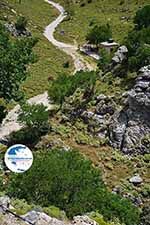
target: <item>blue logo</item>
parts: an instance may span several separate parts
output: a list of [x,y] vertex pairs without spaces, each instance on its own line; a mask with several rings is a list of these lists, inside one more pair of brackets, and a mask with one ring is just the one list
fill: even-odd
[[9,170],[16,173],[22,173],[26,171],[32,166],[33,160],[33,155],[31,151],[27,146],[19,144],[11,146],[6,152],[5,155],[5,163]]

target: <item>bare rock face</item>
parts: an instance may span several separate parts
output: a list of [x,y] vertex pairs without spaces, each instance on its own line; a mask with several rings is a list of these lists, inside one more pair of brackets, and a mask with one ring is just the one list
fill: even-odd
[[97,225],[97,223],[93,220],[88,217],[89,216],[83,215],[85,216],[76,216],[73,218],[73,222],[71,222],[75,225]]
[[2,196],[4,197],[0,197],[0,212],[5,212],[5,209],[9,208],[10,202],[10,198],[7,196]]
[[0,224],[3,225],[23,225],[27,224],[40,225],[96,225],[98,224],[87,216],[75,216],[73,219],[73,221],[62,221],[55,218],[53,218],[42,212],[32,211],[31,211],[26,214],[27,215],[22,216],[22,217],[24,220],[17,218],[14,216],[10,214],[0,214],[1,221]]
[[88,111],[83,111],[83,113],[81,115],[82,118],[87,125],[88,123],[88,129],[90,133],[94,133],[96,135],[100,138],[106,138],[107,136],[107,127],[109,123],[109,120],[116,110],[116,106],[117,107],[113,99],[113,97],[100,94],[102,95],[97,96],[95,100],[96,101],[95,105],[96,105],[94,112]]
[[31,35],[31,33],[26,29],[20,30],[16,29],[15,25],[12,23],[6,23],[5,26],[8,31],[15,37],[20,37],[21,36],[26,37],[30,37]]
[[120,64],[125,60],[127,56],[128,50],[126,46],[120,46],[116,52],[115,53],[113,59],[112,57],[112,61],[116,64],[120,63],[118,64]]
[[143,181],[143,179],[138,175],[136,175],[134,176],[129,179],[130,183],[133,183],[134,185],[138,185],[142,183]]
[[109,136],[113,147],[121,149],[124,152],[128,154],[131,153],[138,153],[142,154],[146,153],[150,153],[149,143],[150,141],[149,134],[150,136],[150,65],[142,68],[139,72],[139,76],[137,77],[136,82],[132,90],[128,92],[128,95],[125,106],[121,111],[116,113],[112,118],[111,122],[109,126]]

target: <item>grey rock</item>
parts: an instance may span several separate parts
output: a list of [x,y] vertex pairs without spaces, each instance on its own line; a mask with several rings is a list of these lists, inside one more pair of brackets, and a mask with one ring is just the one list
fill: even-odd
[[117,51],[116,53],[115,51],[114,57],[112,59],[113,62],[117,64],[121,64],[127,57],[128,50],[126,46],[120,46]]
[[28,37],[32,35],[31,34],[27,29],[21,30],[16,29],[15,25],[12,23],[6,23],[5,26],[8,31],[15,37],[24,36]]
[[36,223],[38,221],[39,217],[39,212],[32,210],[34,211],[30,211],[26,214],[21,217],[23,218],[27,221],[31,222],[32,223]]
[[102,95],[97,97],[98,102],[96,106],[96,110],[95,111],[97,114],[104,115],[108,113],[108,114],[113,115],[116,109],[116,105],[112,98],[109,96]]
[[72,224],[79,225],[97,225],[96,221],[95,221],[91,219],[86,215],[82,216],[75,216],[73,219]]
[[150,133],[150,96],[149,92],[150,82],[150,68],[148,65],[147,67],[141,68],[141,69],[135,83],[134,87],[129,91],[128,91],[126,99],[125,104],[121,111],[116,112],[112,117],[109,126],[109,135],[112,146],[116,148],[121,149],[121,151],[127,154],[139,154],[150,153],[150,149],[143,145],[142,140],[144,137]]
[[9,209],[10,203],[10,198],[7,196],[2,196],[4,197],[0,197],[0,212],[4,212],[8,207]]
[[143,180],[139,175],[135,175],[137,176],[134,176],[129,179],[130,183],[131,183],[135,185],[141,184],[143,181]]

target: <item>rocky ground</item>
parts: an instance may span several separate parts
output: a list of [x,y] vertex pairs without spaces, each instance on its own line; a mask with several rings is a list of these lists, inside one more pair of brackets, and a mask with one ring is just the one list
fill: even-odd
[[10,201],[9,197],[5,196],[6,197],[0,197],[0,224],[3,225],[24,225],[28,224],[33,225],[96,225],[97,223],[93,220],[91,219],[87,216],[75,216],[72,221],[66,220],[59,220],[55,218],[53,218],[49,216],[43,212],[35,210],[31,211],[24,215],[20,216],[19,216],[12,211],[11,212],[12,206],[10,205]]

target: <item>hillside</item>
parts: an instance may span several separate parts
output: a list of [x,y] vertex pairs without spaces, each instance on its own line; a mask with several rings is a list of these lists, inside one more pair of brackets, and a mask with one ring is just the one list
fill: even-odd
[[[145,5],[150,4],[149,0],[120,0],[95,0],[89,1],[71,1],[67,4],[67,0],[57,0],[65,6],[69,5],[68,7],[71,11],[71,19],[65,21],[58,27],[56,35],[57,39],[62,40],[66,42],[70,42],[77,41],[78,45],[85,42],[85,37],[88,31],[93,25],[98,24],[103,24],[109,23],[112,28],[113,33],[113,37],[117,42],[121,43],[128,32],[130,30],[133,28],[133,18],[137,9]],[[60,34],[61,30],[64,30],[64,35]]]
[[[61,51],[58,50],[43,37],[43,33],[45,28],[49,23],[55,19],[58,14],[57,10],[53,9],[51,6],[47,7],[47,4],[43,0],[23,1],[22,4],[18,4],[18,2],[14,0],[6,1],[2,1],[8,5],[6,6],[16,11],[16,14],[11,11],[6,9],[7,8],[2,8],[2,19],[5,18],[10,22],[12,21],[16,21],[19,15],[25,16],[28,21],[28,29],[32,32],[33,36],[39,39],[38,43],[35,48],[35,52],[38,58],[38,62],[31,66],[30,71],[30,76],[25,82],[23,86],[23,91],[24,89],[28,98],[42,93],[48,89],[48,78],[52,76],[52,77],[56,77],[60,72],[64,72],[69,74],[72,70],[73,66],[72,59]],[[63,64],[68,61],[70,62],[70,66],[68,69],[64,69]]]
[[[17,225],[21,224],[42,225],[149,225],[150,209],[150,176],[149,172],[150,164],[150,38],[150,0],[135,0],[118,0],[60,0],[54,1],[32,0],[1,0],[0,5],[0,140],[0,225]],[[100,57],[96,59],[89,54],[83,54],[79,46],[88,41],[88,50]],[[28,161],[34,161],[26,170],[26,156]],[[26,151],[30,150],[31,156],[27,155]],[[112,42],[114,38],[118,43]]]

